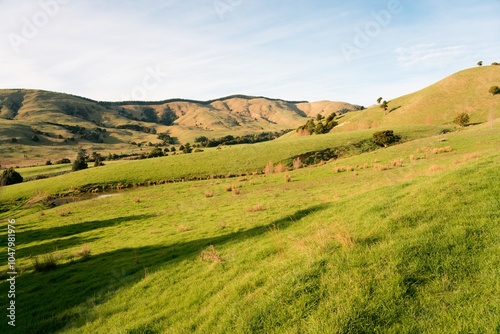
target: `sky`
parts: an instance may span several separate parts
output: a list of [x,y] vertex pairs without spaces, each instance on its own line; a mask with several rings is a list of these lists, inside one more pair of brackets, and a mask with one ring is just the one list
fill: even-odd
[[134,0],[89,1],[85,0],[0,0],[0,89],[17,88],[40,89],[68,93],[102,101],[145,100],[153,101],[177,98],[208,100],[235,94],[269,97],[295,101],[341,101],[369,106],[380,96],[387,100],[419,90],[461,70],[472,67],[481,59],[485,65],[500,61],[500,0],[455,1],[413,0],[360,1],[270,0]]

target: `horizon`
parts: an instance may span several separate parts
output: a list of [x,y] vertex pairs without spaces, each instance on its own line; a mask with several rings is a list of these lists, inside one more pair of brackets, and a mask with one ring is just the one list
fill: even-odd
[[75,95],[103,102],[144,101],[153,102],[175,99],[207,101],[235,95],[266,97],[288,101],[339,101],[366,106],[372,105],[380,95],[388,100],[420,90],[456,72],[473,67],[479,60],[488,66],[500,52],[496,30],[499,1],[484,1],[480,4],[418,2],[391,0],[365,4],[359,0],[351,3],[300,0],[293,3],[232,0],[197,1],[193,4],[172,0],[162,4],[153,0],[99,3],[67,0],[22,1],[0,1],[0,11],[10,13],[0,27],[3,36],[0,54],[6,65],[0,69],[0,87],[7,89],[38,89]]

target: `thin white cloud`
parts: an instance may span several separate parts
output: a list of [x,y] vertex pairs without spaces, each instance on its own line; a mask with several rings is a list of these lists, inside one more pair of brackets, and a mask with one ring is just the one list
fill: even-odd
[[397,62],[399,66],[407,68],[430,68],[441,67],[455,60],[464,56],[467,52],[466,47],[462,45],[443,47],[439,47],[434,44],[420,44],[409,47],[399,47],[394,50],[397,56]]

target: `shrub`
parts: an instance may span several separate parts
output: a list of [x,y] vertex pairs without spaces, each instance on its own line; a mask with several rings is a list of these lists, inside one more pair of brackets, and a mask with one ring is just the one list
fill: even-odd
[[39,142],[40,141],[39,137],[35,134],[31,137],[31,140],[35,142]]
[[500,94],[500,88],[497,86],[492,86],[491,88],[490,86],[489,93],[490,93],[494,95],[499,94]]
[[47,160],[45,164],[45,165],[49,166],[53,164],[52,163],[50,160]]
[[1,176],[0,177],[0,186],[12,185],[15,184],[22,183],[23,181],[23,177],[16,171],[11,167],[11,168],[4,170]]
[[286,180],[284,181],[288,183],[292,181],[292,179],[291,175],[287,174],[286,174],[284,178]]
[[149,152],[147,157],[150,158],[160,157],[164,156],[164,154],[161,148],[156,148]]
[[56,164],[67,164],[71,163],[71,160],[67,158],[63,158],[63,159],[58,160],[57,159]]
[[386,147],[391,144],[400,141],[401,137],[393,133],[393,130],[385,130],[387,131],[382,131],[374,133],[373,136],[373,140],[375,144],[379,146]]
[[468,124],[469,120],[470,119],[468,114],[466,113],[462,113],[458,115],[457,115],[454,120],[453,122],[458,125],[462,127],[466,126]]

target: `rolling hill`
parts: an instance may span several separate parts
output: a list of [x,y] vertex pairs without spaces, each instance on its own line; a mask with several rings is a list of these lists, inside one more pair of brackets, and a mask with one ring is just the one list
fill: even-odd
[[[92,151],[137,153],[141,151],[136,146],[129,143],[160,143],[156,134],[167,132],[182,143],[193,142],[196,137],[202,135],[212,138],[216,138],[228,135],[242,135],[266,132],[275,132],[298,127],[309,117],[314,117],[319,113],[325,115],[340,109],[356,110],[360,107],[348,103],[325,101],[313,103],[303,102],[294,102],[268,98],[237,95],[209,101],[198,101],[175,99],[156,102],[100,102],[66,94],[35,90],[15,90],[0,90],[0,151],[2,158],[1,165],[24,164],[28,161],[42,163],[48,159],[59,159],[67,155],[73,156],[76,146],[82,146]],[[32,140],[34,134],[38,136],[38,141]],[[14,150],[12,142],[13,138],[16,142]],[[43,154],[39,153],[43,146]]]
[[471,118],[471,123],[480,123],[500,117],[500,96],[489,93],[490,86],[500,86],[500,66],[487,66],[467,69],[454,74],[432,85],[421,90],[389,101],[389,108],[385,112],[378,104],[361,111],[344,115],[339,122],[341,126],[333,131],[348,131],[360,129],[387,127],[403,124],[409,125],[414,124],[439,125],[451,124],[455,116],[464,112],[469,114]]
[[[62,175],[0,187],[0,219],[10,224],[0,232],[3,242],[0,251],[16,259],[16,331],[23,333],[442,333],[498,333],[500,328],[500,269],[499,137],[498,97],[484,94],[499,79],[496,67],[465,70],[419,92],[391,100],[387,112],[377,106],[342,115],[335,130],[323,135],[301,136],[290,133],[275,140],[253,144],[206,148],[204,152],[133,161],[106,161],[106,165],[68,173],[70,164],[16,169],[25,176],[56,172]],[[142,104],[101,104],[90,101],[89,109],[73,106],[86,100],[65,95],[75,109],[57,107],[57,100],[36,102],[44,111],[14,102],[21,97],[35,104],[36,98],[13,91],[1,112],[14,120],[3,119],[0,124],[15,124],[29,132],[32,125],[46,124],[48,131],[71,131],[75,128],[61,126],[56,115],[73,122],[71,126],[90,127],[106,117],[117,120],[139,117]],[[169,101],[168,110],[200,123],[193,108],[239,110],[241,120],[253,112],[265,114],[267,104],[281,108],[272,117],[276,120],[288,113],[312,115],[319,110],[327,113],[329,104],[321,102],[308,104],[256,98],[235,97],[197,104],[192,101]],[[120,147],[119,137],[155,136],[141,131],[106,127],[106,132],[95,132],[105,141],[92,147]],[[402,142],[385,148],[374,145],[373,132],[389,128],[402,137]],[[82,142],[50,146],[55,137],[43,135],[31,148],[46,152]],[[13,287],[8,261],[0,263],[0,290],[7,292]],[[311,165],[296,159],[308,154],[319,155],[327,149],[339,155]],[[472,125],[457,127],[451,121],[459,112],[471,113]],[[0,307],[6,311],[13,303],[3,297]],[[145,105],[157,114],[163,103]],[[11,329],[5,320],[0,325],[1,334]],[[137,126],[158,126],[151,122],[135,121]],[[86,110],[91,121],[75,116]],[[186,133],[210,133],[185,127]],[[41,121],[22,122],[33,116]],[[21,143],[13,154],[23,153]],[[4,133],[14,128],[2,127]]]

